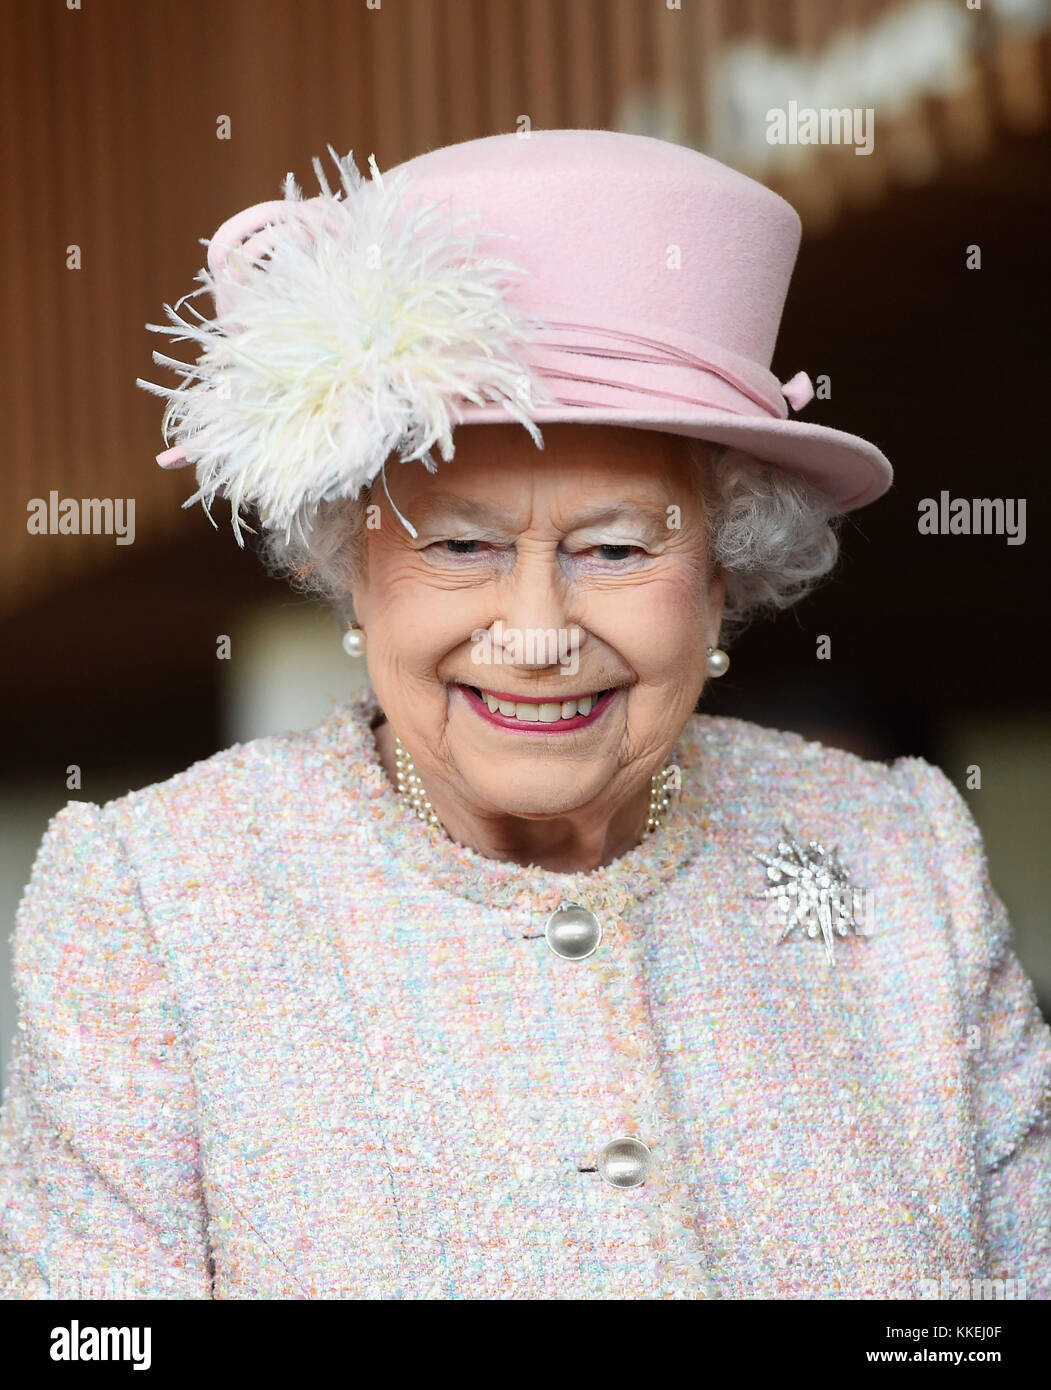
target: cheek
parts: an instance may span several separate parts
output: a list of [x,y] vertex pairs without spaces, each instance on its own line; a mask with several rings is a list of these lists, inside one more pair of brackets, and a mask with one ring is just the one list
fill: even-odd
[[604,596],[601,616],[596,605],[594,631],[631,665],[641,680],[675,679],[675,674],[698,668],[703,664],[705,623],[708,609],[706,592],[685,572],[638,584]]
[[456,596],[432,588],[421,575],[418,565],[400,555],[390,556],[383,552],[370,567],[369,587],[370,591],[369,618],[378,645],[392,653],[401,652],[407,661],[424,661],[428,653],[441,644],[443,634],[454,632],[456,625]]

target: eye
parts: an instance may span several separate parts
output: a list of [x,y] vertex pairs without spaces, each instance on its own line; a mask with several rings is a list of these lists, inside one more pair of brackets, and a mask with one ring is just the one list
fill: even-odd
[[592,551],[597,553],[599,559],[612,563],[618,563],[646,553],[642,547],[626,543],[608,543],[592,547]]
[[438,556],[474,556],[480,554],[486,545],[484,541],[471,538],[448,538],[431,543],[426,549]]
[[491,560],[493,556],[493,545],[484,539],[455,537],[437,540],[423,548],[431,561],[439,564],[451,560]]

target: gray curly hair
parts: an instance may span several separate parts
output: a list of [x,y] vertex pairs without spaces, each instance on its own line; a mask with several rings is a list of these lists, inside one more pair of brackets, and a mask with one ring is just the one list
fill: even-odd
[[[694,439],[688,441],[697,493],[705,512],[709,563],[726,571],[727,583],[720,642],[724,645],[758,614],[784,609],[800,599],[835,567],[839,549],[838,532],[841,518],[830,501],[800,478],[737,450]],[[287,580],[297,591],[322,597],[347,621],[353,616],[350,588],[366,563],[366,511],[382,485],[379,478],[357,497],[320,504],[310,529],[294,528],[291,539],[281,532],[264,532],[260,556],[270,572]]]

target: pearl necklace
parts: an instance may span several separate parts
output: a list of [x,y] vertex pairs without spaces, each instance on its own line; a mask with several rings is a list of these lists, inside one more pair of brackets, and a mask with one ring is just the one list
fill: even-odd
[[[397,789],[409,802],[419,817],[427,823],[443,830],[443,828],[416,772],[413,760],[402,745],[399,737],[395,734],[394,745]],[[665,767],[658,770],[651,778],[650,799],[645,835],[649,835],[661,829],[671,798],[669,789],[674,780],[677,768]]]

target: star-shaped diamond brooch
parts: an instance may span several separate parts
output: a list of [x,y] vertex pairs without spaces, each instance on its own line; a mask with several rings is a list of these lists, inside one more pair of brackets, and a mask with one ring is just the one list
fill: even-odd
[[765,866],[768,886],[759,897],[766,899],[783,920],[777,940],[780,945],[799,927],[811,938],[822,937],[829,966],[834,964],[833,946],[836,936],[868,935],[867,893],[852,884],[850,873],[840,861],[837,848],[827,852],[819,842],[812,840],[804,845],[783,828],[783,837],[772,854],[752,853]]

